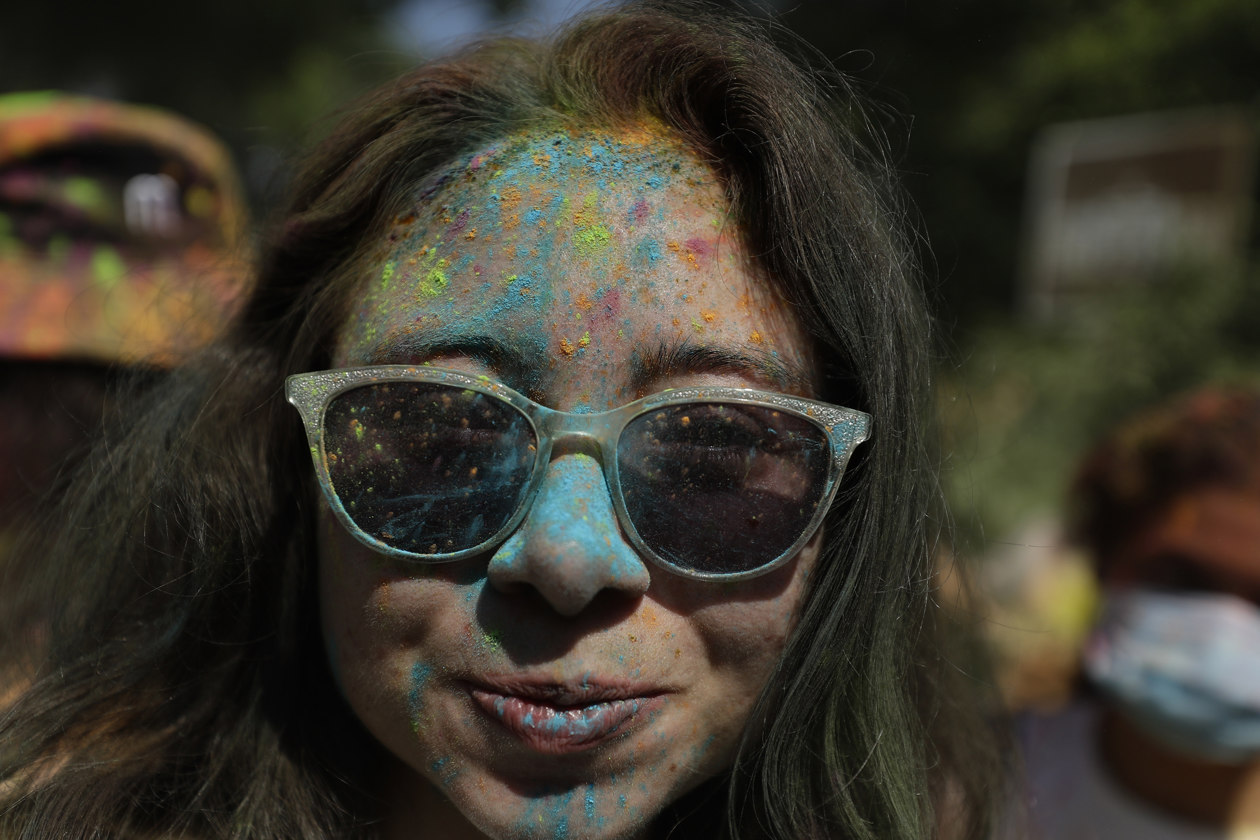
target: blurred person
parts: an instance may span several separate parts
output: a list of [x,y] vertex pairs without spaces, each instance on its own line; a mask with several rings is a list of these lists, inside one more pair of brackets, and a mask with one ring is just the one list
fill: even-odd
[[58,92],[31,92],[0,95],[0,410],[5,418],[0,433],[0,559],[51,490],[69,457],[85,448],[122,380],[161,370],[208,341],[223,326],[239,296],[246,273],[244,254],[245,205],[228,152],[209,132],[163,110]]
[[988,728],[974,713],[982,688],[956,676],[942,646],[930,585],[940,499],[926,434],[928,323],[890,170],[862,141],[867,127],[844,78],[819,79],[792,61],[754,21],[704,5],[636,2],[583,16],[552,38],[490,40],[401,76],[352,109],[302,166],[245,308],[222,339],[127,406],[89,462],[36,552],[65,603],[48,658],[29,663],[36,679],[0,721],[0,834],[55,838],[90,828],[117,837],[741,838],[906,840],[981,837],[997,803]]
[[1102,609],[1083,651],[1082,670],[1090,695],[1053,717],[1031,718],[1025,736],[1031,814],[1035,838],[1182,839],[1260,837],[1260,389],[1208,388],[1146,411],[1113,431],[1082,463],[1072,491],[1071,524],[1075,537],[1092,555],[1102,591]]

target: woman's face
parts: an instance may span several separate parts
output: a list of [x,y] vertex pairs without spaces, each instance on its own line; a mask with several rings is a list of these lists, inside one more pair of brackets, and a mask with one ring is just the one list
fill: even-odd
[[[398,760],[387,823],[445,837],[635,837],[678,796],[728,767],[757,696],[771,677],[817,554],[817,537],[792,562],[764,576],[736,583],[699,582],[672,575],[641,558],[621,534],[600,466],[591,452],[557,448],[528,515],[506,542],[479,558],[426,567],[385,558],[356,541],[324,509],[320,538],[321,605],[327,650],[341,690],[365,726]],[[539,133],[506,140],[457,168],[414,214],[396,221],[336,345],[336,366],[427,363],[493,377],[551,408],[577,412],[603,411],[665,388],[701,384],[808,393],[815,375],[805,335],[790,311],[749,261],[716,178],[694,156],[654,131],[612,134]]]

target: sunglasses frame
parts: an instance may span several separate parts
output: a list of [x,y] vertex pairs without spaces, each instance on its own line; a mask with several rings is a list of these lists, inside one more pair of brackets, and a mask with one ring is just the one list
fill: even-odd
[[[871,417],[866,413],[814,400],[777,393],[737,387],[690,387],[664,390],[608,411],[596,413],[572,413],[552,409],[537,403],[494,379],[431,366],[383,365],[293,374],[285,380],[286,399],[297,408],[303,418],[318,481],[333,514],[354,538],[376,552],[405,561],[432,564],[456,561],[497,548],[512,534],[528,514],[540,488],[556,444],[563,442],[575,451],[597,451],[621,532],[640,555],[667,571],[690,579],[734,581],[766,574],[794,557],[818,530],[836,494],[842,476],[853,450],[869,436]],[[502,528],[480,544],[457,552],[429,555],[395,549],[371,536],[355,523],[344,508],[332,484],[324,445],[323,418],[334,398],[360,387],[388,382],[435,383],[482,393],[508,403],[529,421],[538,443],[533,470],[520,504]],[[621,433],[634,418],[663,407],[698,403],[738,403],[774,409],[806,420],[826,434],[831,454],[823,497],[807,527],[788,549],[762,566],[739,572],[702,572],[677,565],[653,550],[642,540],[626,508],[618,475],[617,448]]]

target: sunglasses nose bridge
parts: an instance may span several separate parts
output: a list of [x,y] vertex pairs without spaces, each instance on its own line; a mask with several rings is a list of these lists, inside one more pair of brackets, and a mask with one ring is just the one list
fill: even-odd
[[549,449],[551,460],[566,454],[580,453],[590,455],[605,463],[614,456],[615,438],[615,424],[607,414],[587,414],[554,412],[543,419],[540,429]]

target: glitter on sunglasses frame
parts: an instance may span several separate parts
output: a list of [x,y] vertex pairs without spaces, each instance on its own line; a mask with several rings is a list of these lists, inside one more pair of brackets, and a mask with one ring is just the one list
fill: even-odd
[[[623,530],[639,552],[667,570],[692,579],[736,580],[765,574],[794,556],[819,527],[854,448],[868,438],[870,417],[864,413],[798,397],[744,388],[700,387],[667,390],[599,414],[573,414],[544,407],[491,379],[432,367],[374,366],[293,375],[286,383],[288,399],[303,415],[318,479],[336,518],[362,543],[387,556],[429,563],[453,561],[489,550],[504,541],[527,514],[556,443],[596,446],[600,451],[606,483]],[[400,398],[390,386],[415,386]]]

